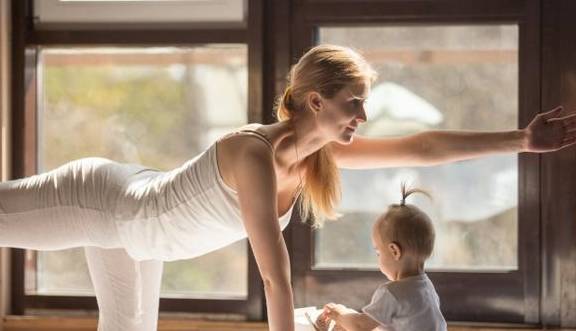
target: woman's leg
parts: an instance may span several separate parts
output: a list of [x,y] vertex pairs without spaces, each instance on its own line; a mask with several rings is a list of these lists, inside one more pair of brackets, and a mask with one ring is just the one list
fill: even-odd
[[95,247],[86,247],[85,252],[92,281],[96,293],[99,311],[98,331],[157,331],[159,298],[163,265],[162,261],[151,260],[145,261],[135,261],[122,249],[103,249]]
[[27,249],[51,251],[91,245],[110,248],[115,247],[121,247],[121,243],[111,220],[102,217],[101,213],[62,207],[50,209],[29,211],[15,214],[0,215],[0,247],[10,247]]
[[109,209],[115,197],[107,187],[115,185],[107,179],[112,178],[106,160],[93,158],[73,161],[49,172],[34,176],[0,183],[0,247],[10,247],[41,250],[55,250],[85,246],[96,246],[108,248],[116,248],[121,246],[117,231]]

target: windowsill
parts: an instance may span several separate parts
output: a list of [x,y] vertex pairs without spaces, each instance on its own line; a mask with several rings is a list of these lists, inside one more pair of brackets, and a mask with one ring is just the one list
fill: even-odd
[[[2,318],[2,331],[92,331],[96,330],[97,322],[96,318],[82,317],[59,317],[37,316],[18,316],[10,315]],[[215,321],[180,319],[170,319],[160,318],[158,331],[239,331],[263,331],[268,330],[266,323],[260,322],[230,321]],[[484,326],[461,323],[452,323],[447,330],[452,331],[483,331],[512,330],[544,330],[526,326]],[[551,329],[547,328],[546,330],[569,330],[567,329]]]
[[[19,317],[36,318],[40,319],[45,318],[75,319],[96,320],[98,316],[98,310],[66,309],[53,309],[31,308],[26,308],[23,315],[9,315],[12,317]],[[159,319],[173,321],[173,320],[184,321],[228,322],[233,323],[246,322],[246,317],[240,314],[210,313],[171,312],[161,311],[159,314]]]
[[[2,323],[3,331],[94,331],[97,327],[97,319],[85,317],[58,317],[36,316],[16,316],[10,315],[2,318]],[[160,319],[158,331],[208,331],[212,330],[223,331],[233,331],[237,330],[244,331],[263,331],[267,330],[267,324],[259,322],[206,321],[182,319]]]

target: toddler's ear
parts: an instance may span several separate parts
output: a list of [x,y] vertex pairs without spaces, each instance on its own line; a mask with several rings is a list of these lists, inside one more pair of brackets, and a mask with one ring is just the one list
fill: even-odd
[[391,255],[393,256],[394,260],[399,261],[402,256],[402,250],[399,244],[395,242],[393,242],[388,244],[388,248],[390,252]]

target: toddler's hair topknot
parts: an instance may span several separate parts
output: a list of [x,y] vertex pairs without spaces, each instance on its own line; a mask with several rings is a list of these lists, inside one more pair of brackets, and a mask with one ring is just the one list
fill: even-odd
[[387,211],[376,221],[375,228],[380,235],[380,240],[386,241],[390,243],[395,243],[400,246],[404,254],[409,254],[414,256],[423,262],[432,255],[435,239],[435,232],[432,222],[427,214],[414,205],[406,204],[406,199],[411,195],[415,193],[421,193],[432,199],[431,195],[424,190],[417,188],[413,188],[407,189],[406,184],[402,182],[401,189],[402,198],[399,204],[391,204]]
[[426,191],[418,188],[412,188],[407,190],[407,187],[406,182],[402,182],[401,185],[401,193],[402,197],[400,205],[403,206],[405,205],[406,198],[412,194],[415,193],[421,193],[425,195],[430,199],[432,200],[433,199],[431,195]]

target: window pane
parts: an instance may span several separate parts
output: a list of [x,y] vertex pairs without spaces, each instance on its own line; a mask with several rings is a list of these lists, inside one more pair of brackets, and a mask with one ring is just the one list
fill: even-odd
[[[518,30],[516,25],[496,26],[328,27],[320,29],[320,42],[351,46],[362,52],[379,73],[379,80],[374,84],[366,106],[369,121],[362,125],[359,134],[382,137],[406,135],[432,129],[509,130],[517,128],[518,108]],[[377,269],[377,264],[369,238],[372,224],[380,213],[390,204],[399,202],[401,181],[406,180],[413,185],[427,189],[435,196],[433,202],[418,196],[411,196],[410,201],[425,210],[434,221],[437,233],[435,252],[427,265],[429,269],[517,269],[517,195],[518,179],[516,155],[503,155],[425,168],[395,168],[364,171],[342,170],[343,184],[342,219],[317,232],[315,243],[315,268],[358,268]]]
[[34,0],[35,23],[77,23],[81,24],[92,23],[121,23],[125,24],[144,23],[239,23],[244,22],[245,0],[180,0],[176,1],[154,0],[137,0],[125,1],[112,0],[104,1],[60,0]]
[[[135,163],[166,170],[175,168],[199,153],[222,134],[247,123],[247,48],[243,45],[211,45],[195,48],[132,48],[44,49],[41,53],[41,81],[42,105],[39,117],[39,172],[47,171],[71,160],[89,156],[101,156],[122,162]],[[181,297],[242,298],[247,297],[247,243],[243,241],[218,251],[189,261],[179,261],[165,264],[162,295]],[[92,293],[91,287],[82,249],[38,253],[36,263],[29,259],[27,276],[30,292],[45,294],[79,295]]]

